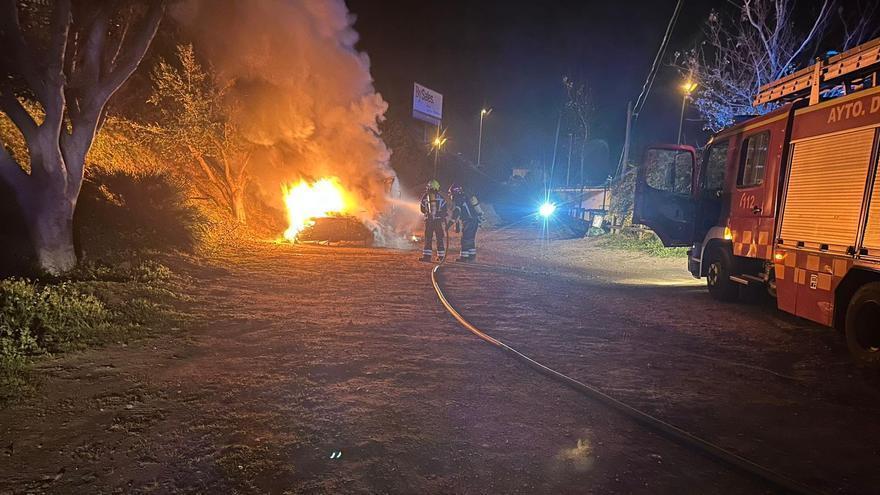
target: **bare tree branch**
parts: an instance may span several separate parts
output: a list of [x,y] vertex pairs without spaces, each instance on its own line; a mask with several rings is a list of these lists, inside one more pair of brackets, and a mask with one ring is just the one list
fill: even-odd
[[725,14],[717,11],[711,13],[704,29],[705,42],[684,54],[679,54],[676,64],[682,72],[692,74],[699,84],[694,101],[709,130],[718,130],[731,124],[737,115],[764,113],[774,107],[754,108],[751,103],[761,86],[793,72],[800,65],[807,62],[806,56],[821,40],[835,4],[834,0],[817,0],[818,14],[811,20],[809,32],[799,32],[793,17],[796,2],[792,0],[727,0],[730,4],[737,7],[739,16],[725,18]]
[[[844,30],[845,38],[842,49],[844,51],[873,38],[880,34],[880,27],[874,22],[878,9],[878,3],[869,1],[866,6],[861,0],[852,0],[848,3],[849,9],[841,5],[837,10],[839,21]],[[851,23],[847,15],[848,12],[856,12],[852,17],[853,23]]]
[[0,95],[0,110],[8,116],[16,126],[24,137],[26,141],[30,142],[36,137],[37,129],[37,125],[33,118],[12,93],[4,90]]
[[218,178],[212,166],[201,152],[190,146],[189,149],[193,157],[196,161],[205,175],[209,182],[221,195],[227,207],[231,208],[233,201],[232,195],[228,185]]
[[[105,105],[110,98],[136,69],[146,52],[163,16],[166,2],[162,0],[151,2],[149,10],[135,38],[125,52],[125,57],[115,69],[106,74],[101,74],[94,87],[82,95],[80,112],[72,119],[73,135],[62,134],[61,140],[65,145],[63,149],[70,168],[69,174],[73,177],[82,177],[85,157],[102,120]],[[103,37],[98,37],[89,48],[91,51],[84,54],[84,58],[100,66],[101,54],[104,47]],[[100,24],[102,15],[94,21]],[[94,71],[94,66],[88,69]]]
[[817,32],[825,25],[829,12],[829,4],[827,0],[825,0],[822,5],[820,12],[808,34],[800,45],[791,55],[781,69],[786,70],[791,64],[804,50],[808,46],[815,41]]
[[240,185],[243,185],[247,180],[247,175],[246,173],[253,154],[252,150],[248,150],[245,155],[241,163],[240,168],[236,182]]
[[45,93],[43,103],[45,118],[42,125],[47,126],[47,132],[59,133],[63,124],[65,112],[65,95],[66,77],[64,73],[64,57],[66,50],[71,20],[71,0],[58,0],[55,4],[50,28],[51,38],[47,54],[47,62],[45,72]]
[[139,30],[134,36],[131,43],[123,53],[116,64],[102,79],[96,92],[97,99],[104,100],[101,105],[127,80],[137,67],[145,54],[157,30],[164,13],[166,2],[162,0],[154,0],[151,4],[145,19]]
[[755,19],[752,5],[750,0],[743,0],[742,10],[745,14],[751,25],[753,26],[767,53],[772,53],[773,51],[768,40],[767,39],[764,32],[764,25],[758,23]]
[[0,0],[0,38],[5,46],[0,52],[0,64],[6,76],[21,75],[36,97],[42,104],[44,96],[44,84],[34,61],[37,60],[31,48],[26,41],[20,24],[17,4],[16,0]]
[[104,65],[104,71],[107,72],[116,65],[123,48],[128,35],[131,24],[130,22],[125,22],[122,27],[122,32],[118,36],[118,40],[112,54]]
[[101,75],[101,55],[103,51],[106,39],[109,21],[109,12],[102,9],[98,13],[93,21],[83,46],[83,65],[81,71],[81,80],[77,81],[77,85],[89,85],[97,83]]

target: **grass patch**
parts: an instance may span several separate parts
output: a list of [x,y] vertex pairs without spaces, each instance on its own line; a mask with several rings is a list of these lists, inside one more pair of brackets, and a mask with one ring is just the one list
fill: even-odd
[[83,265],[63,280],[33,280],[21,278],[0,279],[0,405],[30,389],[30,368],[38,359],[62,353],[110,343],[125,342],[134,338],[152,334],[165,327],[181,325],[186,316],[177,309],[181,298],[176,294],[186,281],[162,265],[151,260],[138,263],[121,263],[115,266],[97,265]]
[[603,247],[622,250],[638,252],[647,254],[651,256],[665,258],[682,258],[687,257],[687,252],[688,248],[665,248],[659,238],[654,234],[650,232],[640,234],[631,234],[627,233],[609,234],[599,239],[598,244]]

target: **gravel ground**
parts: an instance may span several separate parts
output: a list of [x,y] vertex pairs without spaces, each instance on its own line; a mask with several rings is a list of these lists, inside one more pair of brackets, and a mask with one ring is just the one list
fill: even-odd
[[[430,265],[415,262],[416,252],[265,244],[214,261],[215,269],[180,263],[176,268],[194,277],[197,324],[184,338],[169,337],[64,356],[41,365],[45,377],[37,395],[0,411],[0,493],[172,493],[772,493],[771,488],[654,434],[614,412],[534,372],[468,334],[442,309],[430,285]],[[481,262],[548,273],[536,275],[459,266],[444,267],[443,285],[468,318],[539,358],[636,405],[829,492],[861,492],[877,486],[877,389],[876,380],[854,370],[832,332],[789,318],[766,306],[717,305],[685,272],[682,260],[655,259],[598,248],[587,241],[540,241],[531,229],[500,229],[483,235]]]

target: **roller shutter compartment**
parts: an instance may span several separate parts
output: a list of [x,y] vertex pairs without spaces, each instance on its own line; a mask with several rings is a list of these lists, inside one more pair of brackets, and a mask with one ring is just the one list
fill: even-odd
[[780,238],[785,246],[797,247],[801,242],[803,246],[817,248],[827,245],[828,251],[843,252],[857,244],[860,217],[873,147],[875,132],[872,128],[797,142],[793,149]]

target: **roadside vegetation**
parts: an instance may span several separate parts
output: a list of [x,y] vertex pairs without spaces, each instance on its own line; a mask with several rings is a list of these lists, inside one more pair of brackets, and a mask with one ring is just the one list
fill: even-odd
[[687,256],[687,248],[668,248],[664,247],[660,240],[656,235],[649,231],[635,233],[623,232],[610,234],[600,237],[597,241],[597,245],[608,248],[643,253],[651,256],[663,258],[682,258]]
[[[242,150],[240,131],[233,127],[228,99],[216,82],[216,74],[200,66],[190,45],[181,44],[163,52],[172,63],[166,63],[162,52],[145,58],[139,79],[119,91],[105,110],[75,180],[82,182],[74,202],[72,227],[61,244],[68,244],[77,263],[47,263],[45,247],[35,240],[34,220],[22,204],[30,205],[21,189],[31,177],[30,139],[35,138],[25,123],[48,119],[39,91],[22,90],[0,110],[0,170],[23,174],[20,180],[0,180],[0,215],[5,221],[0,233],[0,406],[34,390],[39,381],[39,362],[64,353],[161,334],[174,334],[190,320],[187,311],[190,280],[178,267],[201,262],[246,240],[280,231],[281,215],[260,202],[261,196],[250,185],[247,166],[249,150]],[[27,15],[47,15],[49,11],[36,10]],[[21,112],[8,112],[9,104]],[[167,39],[174,31],[159,34]]]
[[181,289],[186,281],[160,262],[145,260],[140,262],[114,265],[85,264],[63,279],[36,279],[12,277],[0,280],[0,405],[32,389],[34,382],[31,367],[42,359],[63,353],[106,344],[124,344],[136,338],[152,335],[157,332],[178,329],[186,322],[186,315],[181,310]]
[[[12,222],[0,235],[0,242],[10,249],[0,265],[0,293],[0,405],[33,390],[40,377],[32,368],[43,360],[63,353],[109,344],[126,344],[132,340],[182,328],[188,320],[186,312],[189,281],[185,275],[172,269],[178,259],[198,252],[211,236],[206,234],[211,225],[202,211],[193,206],[182,188],[167,176],[96,165],[88,172],[75,216],[76,245],[81,261],[73,270],[59,276],[49,275],[36,268],[25,228]],[[13,202],[0,202],[0,212],[5,214],[17,208]]]

